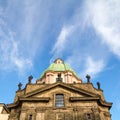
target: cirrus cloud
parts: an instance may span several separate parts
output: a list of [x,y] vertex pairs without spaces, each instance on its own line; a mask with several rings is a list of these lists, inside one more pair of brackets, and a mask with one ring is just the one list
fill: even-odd
[[[78,71],[78,67],[81,72],[84,75],[88,73],[94,76],[95,76],[101,72],[107,66],[107,62],[112,53],[113,54],[120,58],[120,30],[119,31],[120,23],[120,15],[119,17],[120,11],[120,7],[119,9],[120,2],[117,0],[112,0],[108,1],[100,0],[95,1],[93,0],[83,1],[83,8],[77,9],[76,10],[75,14],[74,14],[66,25],[64,24],[53,47],[52,51],[54,55],[53,55],[52,59],[61,56],[63,57],[65,53],[69,52],[69,56],[65,57],[66,61]],[[71,26],[75,26],[72,29],[71,31]],[[86,31],[88,30],[89,32]]]

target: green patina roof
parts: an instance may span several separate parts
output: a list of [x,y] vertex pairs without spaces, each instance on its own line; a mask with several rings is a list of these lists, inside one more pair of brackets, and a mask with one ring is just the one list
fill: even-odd
[[56,63],[57,60],[55,60],[55,62],[50,65],[41,75],[40,78],[43,77],[44,74],[48,71],[62,72],[66,71],[70,71],[78,78],[76,73],[75,72],[70,66],[66,64],[60,59],[62,62],[60,63]]

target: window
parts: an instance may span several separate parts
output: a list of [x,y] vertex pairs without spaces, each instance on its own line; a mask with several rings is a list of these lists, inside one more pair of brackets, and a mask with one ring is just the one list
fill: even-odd
[[55,106],[58,107],[64,107],[64,95],[62,94],[56,94],[55,102]]
[[32,115],[30,115],[29,118],[29,120],[32,120]]
[[87,120],[91,120],[91,116],[88,112],[87,116]]

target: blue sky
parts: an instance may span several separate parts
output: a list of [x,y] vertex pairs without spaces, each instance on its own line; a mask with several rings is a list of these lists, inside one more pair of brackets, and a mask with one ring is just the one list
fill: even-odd
[[106,100],[113,103],[113,107],[111,108],[112,118],[114,120],[118,120],[120,117],[120,96],[119,92],[120,86],[120,82],[119,78],[120,72],[120,11],[120,1],[118,0],[58,0],[60,1],[54,0],[0,0],[0,103],[9,103],[13,102],[15,92],[18,88],[17,86],[19,82],[22,82],[23,88],[27,82],[28,76],[32,74],[34,78],[33,81],[34,83],[39,77],[43,70],[52,62],[59,57],[63,59],[67,63],[75,70],[80,78],[82,78],[83,82],[86,82],[86,74],[91,74],[91,80],[95,87],[98,80],[101,84],[101,87],[104,91],[105,96]]

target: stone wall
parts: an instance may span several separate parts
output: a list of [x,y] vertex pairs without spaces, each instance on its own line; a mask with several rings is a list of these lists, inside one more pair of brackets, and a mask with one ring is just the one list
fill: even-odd
[[[88,111],[87,109],[82,110],[84,109],[74,108],[73,110],[71,109],[60,109],[54,110],[49,108],[47,109],[42,110],[44,109],[39,110],[41,109],[37,110],[39,109],[34,110],[36,111],[36,113],[32,111],[30,113],[29,109],[27,112],[27,108],[24,112],[22,111],[20,118],[20,120],[29,120],[29,116],[32,115],[33,120],[88,120],[88,117],[91,120],[106,120],[106,118],[101,118],[100,113],[98,111],[94,112],[91,110]],[[12,120],[17,120],[15,119],[9,119]]]
[[[31,91],[35,90],[35,85],[29,84],[24,88],[25,92],[22,91],[17,93],[17,96],[21,96],[28,99],[27,100],[25,101],[21,101],[16,107],[12,108],[11,109],[9,120],[18,120],[19,117],[20,119],[21,120],[29,120],[30,117],[32,117],[32,120],[89,120],[111,120],[110,117],[109,107],[105,107],[101,105],[100,105],[99,101],[95,99],[90,100],[86,99],[89,97],[91,98],[92,96],[90,96],[93,92],[93,99],[95,94],[101,96],[100,100],[101,99],[104,100],[104,97],[101,90],[96,90],[98,89],[93,88],[92,84],[68,84],[68,85],[61,83],[59,83],[58,86],[53,86],[51,89],[49,85],[36,84],[37,88],[39,87],[39,90],[33,94],[29,91]],[[56,94],[63,94],[64,96],[64,106],[60,108],[55,106],[55,99]],[[51,98],[47,101],[26,101],[29,99],[31,99],[32,98]],[[70,99],[71,97],[76,98],[76,97],[80,98],[87,98],[85,99],[81,101],[71,101]],[[86,94],[88,93],[86,91],[90,91],[92,93],[90,94]],[[87,90],[83,92],[82,91],[82,90]],[[49,88],[48,90],[44,88]],[[42,93],[40,90],[43,90]],[[27,96],[23,96],[26,95],[27,93]]]

